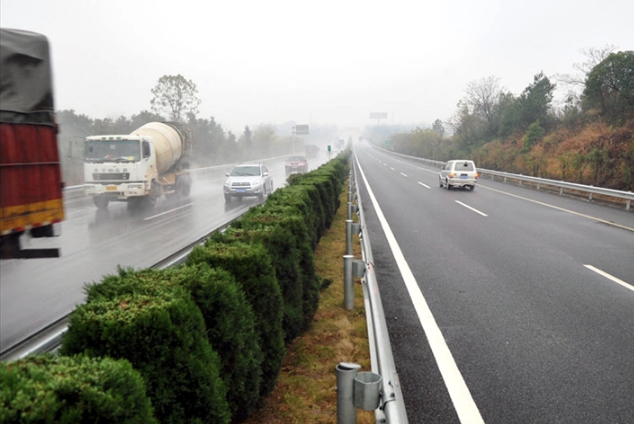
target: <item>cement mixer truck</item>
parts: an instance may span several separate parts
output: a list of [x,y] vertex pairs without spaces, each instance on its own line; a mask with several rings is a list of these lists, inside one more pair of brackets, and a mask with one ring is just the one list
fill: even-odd
[[180,124],[173,122],[149,122],[127,135],[109,135],[91,136],[86,138],[84,163],[85,192],[91,197],[98,209],[106,209],[110,201],[125,201],[129,209],[153,207],[160,196],[181,198],[189,196],[192,182],[189,171],[189,161],[192,145],[191,134]]

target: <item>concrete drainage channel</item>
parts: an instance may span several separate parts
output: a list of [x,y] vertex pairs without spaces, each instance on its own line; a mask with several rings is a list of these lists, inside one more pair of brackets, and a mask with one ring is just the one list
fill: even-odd
[[[356,190],[356,168],[352,162],[348,191],[348,212],[346,224],[346,254],[343,258],[344,264],[344,308],[351,310],[354,306],[354,277],[360,277],[362,281],[371,360],[372,372],[360,372],[360,364],[343,362],[337,365],[337,424],[357,424],[357,409],[375,411],[377,423],[394,424],[404,424],[408,423],[402,392],[395,365],[375,273],[370,243],[366,228],[362,205]],[[352,234],[358,234],[361,241],[362,259],[354,259],[352,252]],[[359,223],[353,223],[352,217],[354,213],[358,213]]]

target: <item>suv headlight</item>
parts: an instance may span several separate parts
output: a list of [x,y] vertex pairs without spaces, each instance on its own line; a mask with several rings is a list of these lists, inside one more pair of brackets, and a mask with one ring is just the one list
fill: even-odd
[[260,181],[258,180],[254,181],[252,183],[253,188],[254,187],[256,187],[260,185]]

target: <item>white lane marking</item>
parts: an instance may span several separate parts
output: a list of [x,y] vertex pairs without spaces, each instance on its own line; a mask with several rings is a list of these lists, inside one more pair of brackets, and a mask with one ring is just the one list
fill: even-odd
[[461,423],[466,424],[484,424],[479,410],[473,399],[442,334],[413,274],[406,261],[389,225],[386,220],[361,167],[357,157],[355,158],[363,179],[391,249],[393,253],[411,299],[427,338],[431,349]]
[[488,215],[476,209],[461,202],[457,200],[454,201],[464,207],[469,209],[485,217],[489,216]]
[[384,166],[388,166],[387,163],[383,163]]
[[609,279],[618,284],[619,284],[629,290],[634,291],[634,286],[631,285],[622,280],[607,273],[591,265],[584,264],[584,268],[585,267],[604,277]]
[[395,168],[391,167],[390,166],[390,170],[395,171]]
[[405,177],[407,177],[407,174],[405,174],[401,172],[400,174]]
[[612,226],[627,230],[634,232],[634,228],[612,222],[588,215],[587,215],[563,208],[559,207],[535,200],[521,196],[502,191],[478,184],[478,187],[493,191],[513,197],[531,202],[537,204],[551,208],[585,218],[606,224]]
[[144,218],[144,221],[150,220],[161,216],[178,210],[189,206],[193,205],[193,203],[190,203],[185,205],[169,210],[164,212],[150,217]]
[[431,187],[421,182],[418,182],[418,184],[428,189],[432,188]]

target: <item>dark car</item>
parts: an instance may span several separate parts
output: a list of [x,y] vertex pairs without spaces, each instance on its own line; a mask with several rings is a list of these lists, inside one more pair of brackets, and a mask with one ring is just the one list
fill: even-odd
[[292,174],[297,173],[304,173],[308,172],[308,162],[305,156],[298,155],[294,155],[287,158],[285,163],[286,175],[287,177]]

